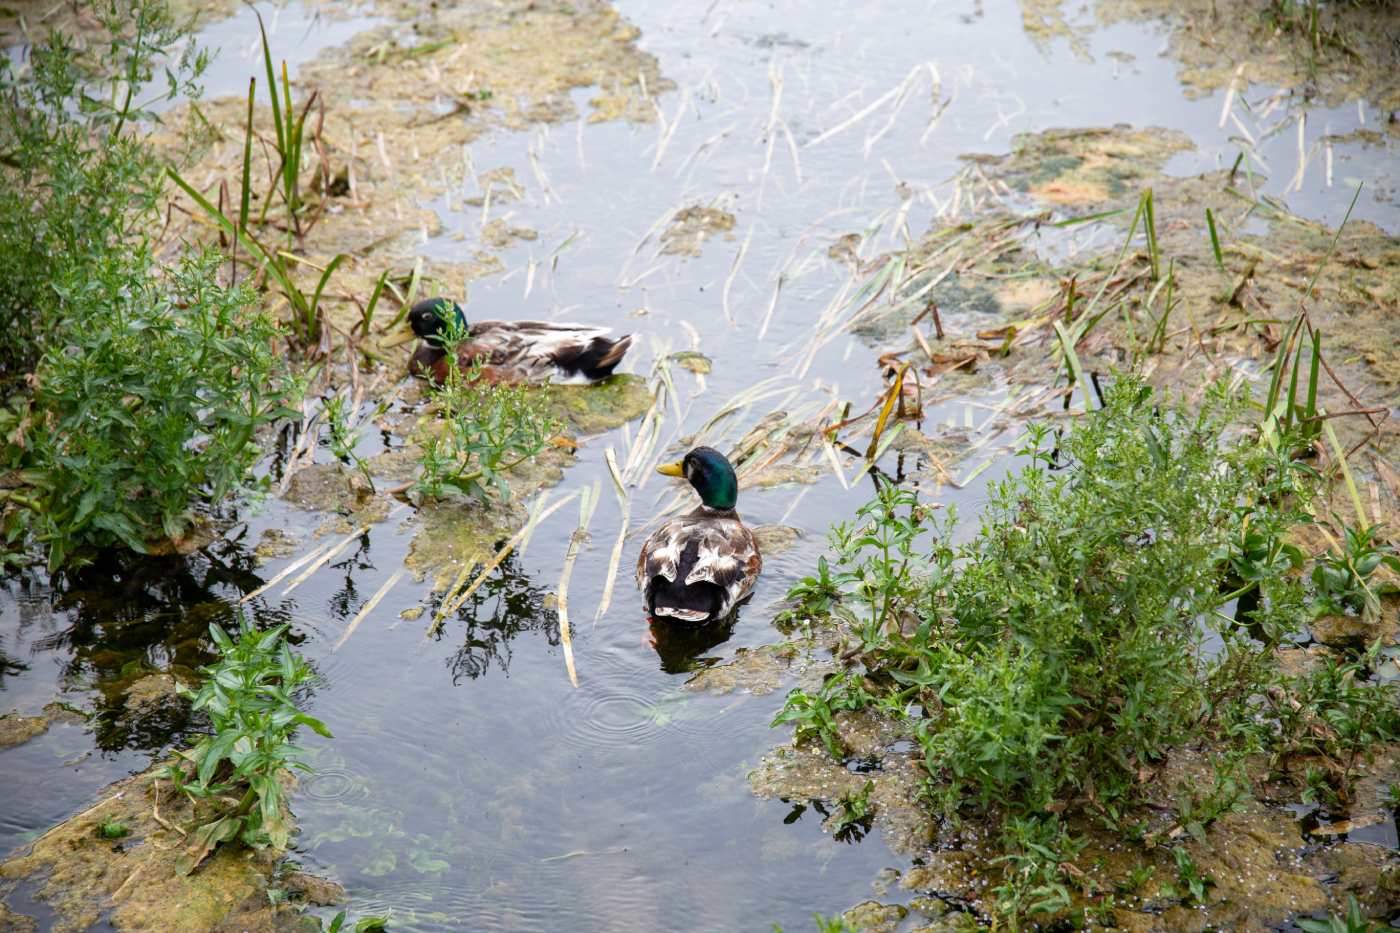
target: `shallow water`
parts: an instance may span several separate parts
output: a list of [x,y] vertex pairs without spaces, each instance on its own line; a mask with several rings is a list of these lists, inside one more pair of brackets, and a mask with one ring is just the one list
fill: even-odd
[[[395,929],[621,930],[807,928],[812,911],[836,912],[868,897],[880,868],[903,865],[873,833],[858,845],[833,841],[811,812],[789,823],[792,805],[751,796],[745,774],[785,733],[767,727],[784,693],[712,695],[684,689],[686,658],[662,657],[650,644],[629,574],[648,516],[674,494],[668,480],[648,475],[631,491],[633,520],[611,609],[594,621],[620,517],[602,453],[627,450],[635,425],[585,441],[558,494],[598,484],[603,493],[569,588],[579,688],[568,683],[552,599],[577,508],[558,511],[434,639],[423,636],[437,604],[425,584],[402,580],[339,650],[334,647],[361,606],[401,565],[415,526],[410,512],[377,526],[291,594],[281,584],[248,605],[262,622],[287,621],[323,679],[309,703],[337,737],[305,740],[317,772],[302,783],[292,803],[301,827],[295,858],[348,887],[351,913],[392,912]],[[645,375],[657,356],[694,346],[715,360],[705,380],[675,369],[679,412],[663,422],[663,442],[676,450],[733,395],[768,379],[773,393],[726,426],[728,440],[782,403],[790,409],[831,398],[867,407],[882,388],[875,350],[846,334],[824,340],[814,326],[849,274],[824,256],[834,238],[878,226],[865,257],[919,235],[957,195],[948,183],[965,153],[1006,151],[1014,133],[1124,121],[1186,130],[1200,148],[1170,163],[1181,174],[1231,165],[1238,126],[1219,127],[1224,94],[1193,100],[1183,93],[1156,27],[1121,24],[1089,35],[1087,60],[1059,40],[1042,49],[1025,34],[1014,2],[651,4],[628,0],[618,5],[678,88],[656,97],[664,119],[653,125],[569,123],[478,140],[468,154],[477,173],[508,165],[527,192],[488,213],[539,233],[500,252],[508,273],[471,286],[469,315],[587,320],[642,335],[627,367]],[[105,782],[142,766],[187,726],[179,716],[133,732],[103,689],[138,670],[206,663],[205,625],[232,619],[237,601],[293,558],[256,567],[250,551],[265,528],[285,528],[307,547],[322,518],[274,500],[241,516],[227,540],[190,559],[151,563],[150,574],[56,596],[37,581],[11,581],[0,603],[0,650],[28,668],[0,674],[0,706],[32,713],[54,698],[102,713],[91,731],[67,724],[0,756],[7,792],[0,814],[0,851],[24,841],[79,807]],[[1237,113],[1259,145],[1275,176],[1261,187],[1303,215],[1337,224],[1359,179],[1368,182],[1354,214],[1400,230],[1400,211],[1384,197],[1398,166],[1393,150],[1340,144],[1313,152],[1298,180],[1297,110],[1260,119]],[[849,517],[871,491],[868,478],[849,490],[829,473],[814,485],[745,490],[740,509],[751,524],[791,524],[804,535],[791,550],[769,557],[760,587],[727,641],[690,651],[719,662],[778,637],[769,620],[788,585],[813,565],[829,523]],[[937,501],[975,515],[987,482],[1005,474],[1016,427],[987,414],[1010,386],[983,397],[943,401],[924,422],[996,439],[958,472],[992,461],[964,490],[941,489]],[[705,241],[697,259],[659,253],[662,222],[683,205],[715,202],[736,216],[732,232]],[[481,191],[471,183],[434,201],[445,230],[421,248],[425,255],[457,257],[472,248],[486,212],[463,202]],[[302,40],[301,60],[367,26],[363,19],[307,28],[304,10],[283,11],[278,54]],[[1302,144],[1378,122],[1363,105],[1309,113]],[[229,69],[261,69],[246,53],[257,26],[248,13],[206,35],[230,38]],[[218,72],[210,86],[237,93],[246,75]],[[944,309],[946,328],[967,330],[972,312]],[[846,122],[908,79],[908,87],[842,130]]]

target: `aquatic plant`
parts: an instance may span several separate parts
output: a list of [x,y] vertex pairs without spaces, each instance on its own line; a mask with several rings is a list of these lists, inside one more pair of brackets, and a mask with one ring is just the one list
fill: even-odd
[[[909,491],[886,485],[853,522],[833,528],[834,562],[794,587],[792,612],[836,628],[836,654],[848,664],[817,690],[794,690],[773,724],[794,723],[800,740],[814,737],[841,758],[840,711],[870,708],[904,723],[921,747],[930,807],[953,824],[973,813],[997,819],[1004,853],[996,910],[1011,922],[1065,908],[1072,900],[1061,871],[1077,848],[1064,814],[1081,810],[1109,827],[1140,838],[1131,814],[1170,751],[1210,738],[1219,764],[1214,787],[1178,795],[1178,826],[1197,837],[1247,791],[1241,756],[1272,748],[1278,757],[1323,756],[1328,786],[1341,795],[1370,746],[1400,735],[1393,690],[1359,682],[1364,659],[1288,679],[1277,672],[1271,645],[1307,620],[1298,553],[1282,537],[1303,512],[1314,473],[1293,463],[1297,434],[1285,432],[1279,445],[1259,444],[1253,434],[1225,441],[1244,403],[1216,385],[1195,412],[1158,396],[1136,377],[1122,376],[1105,392],[1104,406],[1062,430],[1030,426],[1021,471],[991,488],[979,531],[964,545],[951,547],[949,529]],[[1206,881],[1182,868],[1184,896],[1204,897]],[[1234,619],[1219,610],[1243,593],[1253,594]],[[1207,635],[1219,641],[1210,652],[1202,650]]]
[[502,499],[509,498],[508,471],[540,453],[561,424],[550,412],[540,389],[517,385],[491,385],[480,379],[478,367],[464,372],[455,365],[456,357],[449,344],[449,358],[452,362],[446,382],[430,391],[434,406],[442,414],[442,423],[422,440],[421,470],[414,488],[422,495],[439,499],[452,492],[483,500],[494,494]]
[[105,55],[92,57],[55,29],[33,47],[28,70],[0,59],[0,308],[9,324],[0,335],[0,377],[14,393],[0,412],[0,464],[16,482],[1,493],[4,560],[23,563],[34,545],[45,548],[51,570],[82,563],[96,550],[117,545],[143,552],[182,539],[198,506],[218,502],[245,483],[258,453],[253,439],[259,427],[283,415],[282,398],[296,390],[269,343],[273,325],[252,307],[252,293],[219,283],[214,259],[192,251],[164,269],[155,262],[150,231],[160,229],[161,166],[140,128],[146,115],[137,102],[161,61],[167,69],[170,96],[189,89],[204,60],[191,52],[166,62],[166,52],[184,35],[158,0],[83,5],[103,30]]
[[1325,919],[1307,918],[1299,918],[1294,921],[1296,926],[1305,933],[1372,933],[1383,928],[1367,919],[1354,895],[1348,894],[1346,915],[1329,914]]
[[326,933],[380,933],[388,928],[388,918],[379,916],[369,916],[360,918],[351,925],[347,917],[347,912],[342,910],[337,913],[325,928]]
[[1375,620],[1380,612],[1380,596],[1395,589],[1395,585],[1371,579],[1382,565],[1400,574],[1400,557],[1394,547],[1377,540],[1380,529],[1377,525],[1358,527],[1343,525],[1343,540],[1317,559],[1311,575],[1316,595],[1313,608],[1317,615],[1355,613],[1368,620]]
[[304,726],[327,738],[331,735],[325,724],[302,711],[296,695],[316,678],[309,665],[285,643],[286,624],[259,631],[243,616],[236,641],[216,623],[210,624],[210,633],[221,659],[203,669],[205,680],[197,691],[181,687],[181,694],[191,698],[193,710],[209,716],[211,732],[178,757],[182,760],[168,766],[163,774],[177,790],[213,808],[193,832],[180,870],[190,872],[221,843],[236,840],[253,847],[286,848],[290,833],[283,782],[291,769],[310,770],[300,759],[300,749],[291,742],[297,729]]

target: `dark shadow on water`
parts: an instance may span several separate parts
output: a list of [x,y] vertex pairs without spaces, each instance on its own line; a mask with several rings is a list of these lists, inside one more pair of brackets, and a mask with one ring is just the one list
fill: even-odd
[[734,613],[729,619],[702,625],[677,622],[654,618],[650,620],[651,644],[659,656],[662,671],[672,674],[687,673],[705,667],[712,666],[719,659],[702,657],[704,653],[728,640],[734,632],[738,614]]
[[[262,583],[253,571],[254,557],[234,542],[226,541],[190,556],[148,557],[112,552],[88,567],[50,581],[42,572],[27,572],[9,581],[6,591],[19,607],[34,607],[32,613],[21,612],[20,631],[33,624],[43,631],[32,636],[30,650],[53,653],[58,661],[59,681],[68,688],[90,691],[90,708],[85,710],[96,748],[106,754],[129,749],[156,752],[171,746],[195,726],[186,702],[171,695],[134,707],[128,695],[133,685],[152,674],[169,674],[192,684],[200,667],[216,659],[208,632],[211,623],[236,629],[239,609],[233,597]],[[290,611],[254,603],[242,608],[259,628],[292,621]],[[0,675],[14,673],[9,664],[0,664]]]
[[[540,632],[551,647],[560,643],[558,615],[554,608],[546,604],[549,593],[522,570],[515,556],[511,555],[455,612],[455,619],[465,625],[461,646],[447,661],[454,685],[481,677],[494,666],[507,675],[512,655],[511,640],[521,633]],[[425,619],[433,617],[441,606],[441,596],[437,595],[424,615]],[[438,637],[452,637],[449,625]]]

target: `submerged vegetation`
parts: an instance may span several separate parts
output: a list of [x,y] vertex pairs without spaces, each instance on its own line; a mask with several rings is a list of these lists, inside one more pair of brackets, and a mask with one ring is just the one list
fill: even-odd
[[[1311,507],[1312,470],[1233,426],[1241,403],[1218,384],[1194,412],[1161,396],[1136,378],[1121,375],[1105,393],[1105,405],[1062,430],[1032,426],[1020,473],[992,486],[978,532],[963,546],[950,544],[952,521],[937,522],[911,491],[886,485],[852,522],[833,529],[834,565],[795,586],[793,617],[834,628],[842,667],[814,691],[794,690],[779,717],[844,759],[838,720],[843,711],[871,710],[900,724],[920,745],[927,805],[953,828],[965,820],[992,818],[1000,826],[1001,866],[995,909],[1009,923],[1063,911],[1073,904],[1080,830],[1088,823],[1149,843],[1143,809],[1168,758],[1178,749],[1207,747],[1215,760],[1215,789],[1196,788],[1176,801],[1178,825],[1197,835],[1249,788],[1245,758],[1264,754],[1279,774],[1293,761],[1312,761],[1314,792],[1334,802],[1349,795],[1357,764],[1400,735],[1400,712],[1394,687],[1362,681],[1377,658],[1328,659],[1306,673],[1286,676],[1274,666],[1274,646],[1310,622],[1308,589],[1282,537]],[[1204,902],[1208,883],[1180,849],[1178,895]]]

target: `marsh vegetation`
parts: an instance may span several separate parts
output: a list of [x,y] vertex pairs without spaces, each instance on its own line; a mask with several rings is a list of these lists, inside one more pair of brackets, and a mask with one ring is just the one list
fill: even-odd
[[[843,2],[793,18],[769,6],[492,3],[326,5],[119,0],[0,10],[0,567],[0,748],[6,786],[0,924],[169,929],[543,929],[802,928],[861,930],[1072,927],[1370,929],[1400,910],[1400,670],[1395,393],[1400,377],[1392,4],[999,0],[918,11]],[[649,627],[627,580],[642,541],[695,500],[654,468],[700,446],[730,461],[765,568],[753,598],[721,625]],[[401,342],[410,308],[430,294],[462,301],[466,319],[580,320],[636,336],[623,372],[589,385],[503,385],[453,352],[470,335],[448,320],[446,379],[413,380]]]

